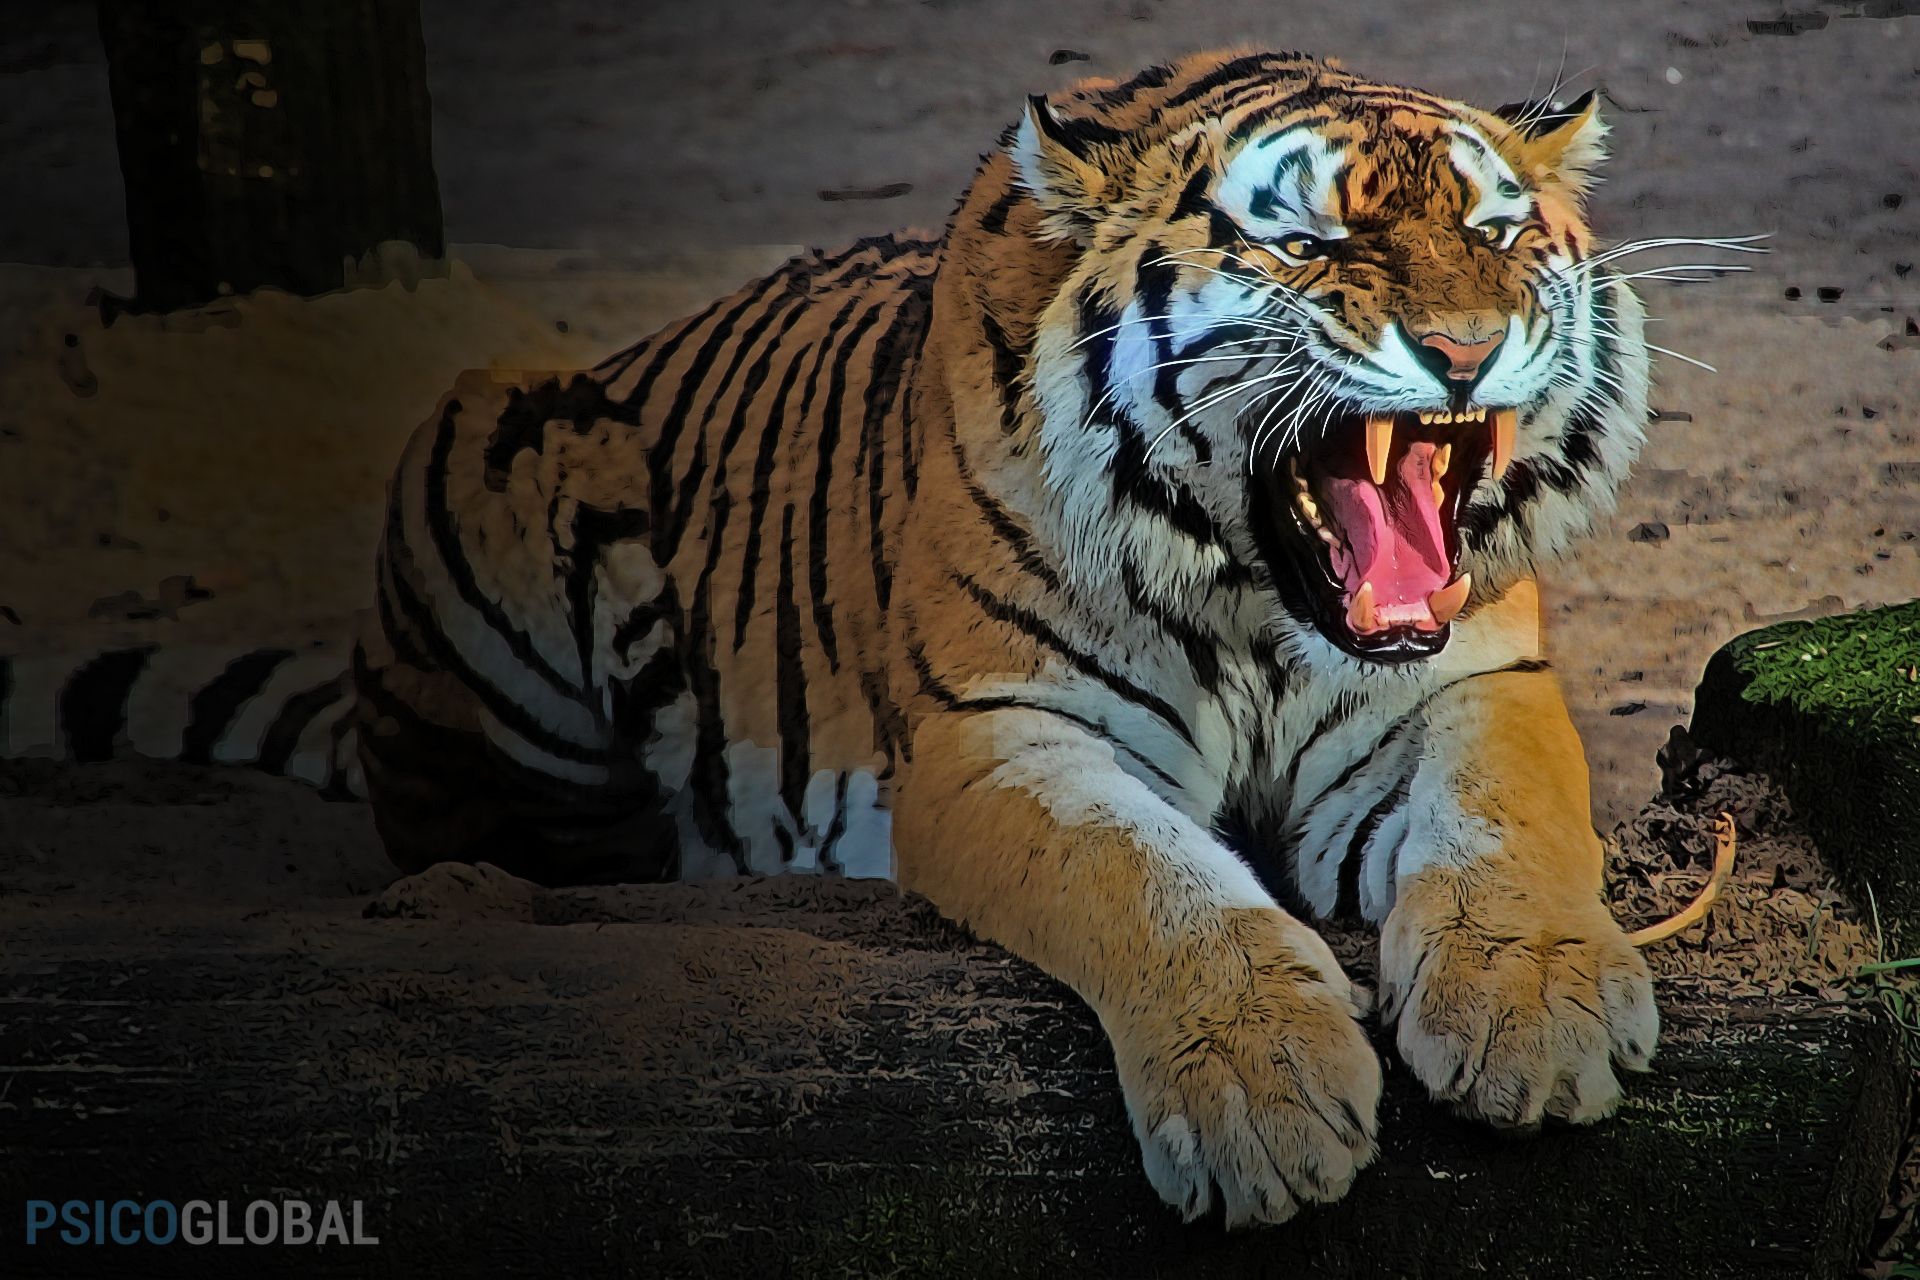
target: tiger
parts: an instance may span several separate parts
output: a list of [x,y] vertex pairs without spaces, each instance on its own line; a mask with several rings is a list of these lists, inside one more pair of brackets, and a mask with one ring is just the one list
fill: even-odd
[[[1198,54],[1034,98],[983,161],[941,236],[884,235],[801,257],[572,376],[467,374],[414,434],[393,476],[371,608],[346,675],[301,689],[265,724],[275,764],[363,794],[399,868],[482,861],[548,884],[810,871],[887,877],[1073,988],[1107,1034],[1147,1180],[1183,1217],[1272,1224],[1342,1195],[1375,1154],[1382,1067],[1363,1023],[1374,1015],[1406,1066],[1438,1102],[1503,1130],[1602,1120],[1618,1107],[1621,1073],[1647,1070],[1660,1029],[1647,967],[1605,907],[1586,760],[1540,640],[1537,576],[1609,511],[1643,441],[1651,366],[1642,305],[1586,220],[1608,133],[1595,94],[1488,110],[1368,78],[1307,54],[1236,49]],[[287,660],[226,668],[182,719],[201,750]],[[1313,924],[1346,917],[1378,929],[1378,996],[1350,980]],[[82,719],[96,747],[114,720],[95,705],[132,679],[123,666],[88,669]]]

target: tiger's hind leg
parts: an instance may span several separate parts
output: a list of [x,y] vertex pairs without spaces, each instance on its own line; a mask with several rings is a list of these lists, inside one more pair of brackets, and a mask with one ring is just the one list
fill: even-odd
[[508,730],[490,732],[476,694],[449,674],[371,658],[367,646],[355,654],[356,724],[360,761],[379,834],[392,861],[410,874],[437,862],[491,863],[516,876],[549,885],[672,880],[679,876],[680,854],[676,829],[657,784],[634,756],[610,742],[603,761],[578,763],[574,776],[564,777],[516,759],[498,740]]

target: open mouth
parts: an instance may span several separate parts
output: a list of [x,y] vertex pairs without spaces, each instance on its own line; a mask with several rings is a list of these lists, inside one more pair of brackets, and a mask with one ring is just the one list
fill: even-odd
[[1262,539],[1277,577],[1283,561],[1293,567],[1293,595],[1331,642],[1355,656],[1379,662],[1406,662],[1438,653],[1449,640],[1449,627],[1471,594],[1471,577],[1460,570],[1459,508],[1483,475],[1501,476],[1513,455],[1517,415],[1513,407],[1472,408],[1459,412],[1342,412],[1316,444],[1278,463],[1266,479]]

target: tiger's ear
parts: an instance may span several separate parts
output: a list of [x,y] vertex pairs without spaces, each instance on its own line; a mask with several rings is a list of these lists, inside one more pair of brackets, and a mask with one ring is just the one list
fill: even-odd
[[1495,112],[1512,124],[1524,174],[1539,185],[1558,187],[1579,201],[1598,183],[1597,170],[1606,157],[1605,139],[1610,129],[1599,116],[1598,92],[1590,91],[1563,107],[1547,103],[1509,104]]
[[1021,184],[1030,191],[1046,215],[1049,228],[1058,238],[1084,239],[1097,222],[1117,186],[1105,164],[1112,129],[1096,121],[1064,116],[1041,95],[1030,96],[1027,110],[1007,144]]

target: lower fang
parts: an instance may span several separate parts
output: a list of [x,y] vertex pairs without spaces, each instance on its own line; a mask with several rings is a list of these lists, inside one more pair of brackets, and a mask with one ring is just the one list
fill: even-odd
[[1348,625],[1355,634],[1367,634],[1377,629],[1376,612],[1374,602],[1374,591],[1370,581],[1363,581],[1350,602],[1347,614]]
[[1471,591],[1471,574],[1464,573],[1451,584],[1435,591],[1427,597],[1427,605],[1437,627],[1446,625],[1459,613]]

